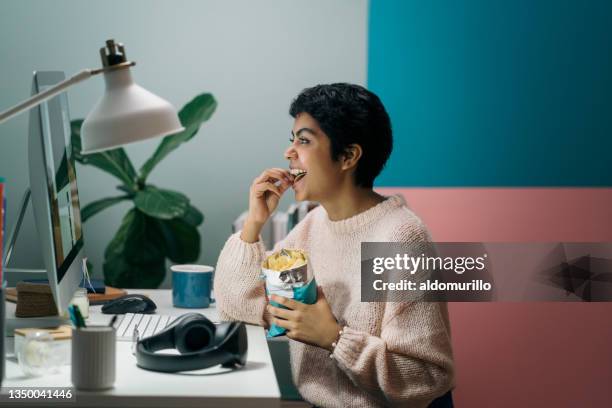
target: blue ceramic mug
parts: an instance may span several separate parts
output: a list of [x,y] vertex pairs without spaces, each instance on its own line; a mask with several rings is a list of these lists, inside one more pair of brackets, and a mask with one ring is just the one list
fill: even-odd
[[170,267],[172,271],[173,301],[173,306],[181,308],[206,308],[215,301],[211,298],[212,278],[214,269],[212,266],[198,265],[174,265]]

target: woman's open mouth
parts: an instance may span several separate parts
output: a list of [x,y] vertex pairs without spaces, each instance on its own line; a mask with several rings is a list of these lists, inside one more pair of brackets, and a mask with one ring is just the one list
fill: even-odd
[[289,170],[292,175],[294,176],[294,180],[293,184],[294,186],[305,177],[307,173],[305,170],[301,169],[294,168]]

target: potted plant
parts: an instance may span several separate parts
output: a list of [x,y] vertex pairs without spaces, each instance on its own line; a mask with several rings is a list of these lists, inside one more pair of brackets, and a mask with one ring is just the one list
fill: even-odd
[[217,106],[216,100],[210,93],[204,93],[195,97],[180,110],[179,118],[185,130],[176,134],[164,137],[151,157],[136,171],[131,161],[123,148],[85,155],[81,154],[81,141],[80,134],[82,119],[71,121],[71,137],[73,153],[80,164],[94,166],[116,177],[122,183],[116,187],[122,194],[97,200],[84,206],[80,212],[84,223],[93,216],[122,201],[131,201],[134,205],[125,215],[117,232],[105,250],[103,268],[105,284],[110,286],[124,288],[156,288],[164,281],[166,270],[166,259],[176,263],[188,263],[196,261],[200,254],[200,235],[197,228],[204,220],[203,214],[191,204],[189,198],[182,193],[157,187],[147,182],[148,177],[157,164],[180,145],[192,139],[198,132],[201,125],[211,117]]

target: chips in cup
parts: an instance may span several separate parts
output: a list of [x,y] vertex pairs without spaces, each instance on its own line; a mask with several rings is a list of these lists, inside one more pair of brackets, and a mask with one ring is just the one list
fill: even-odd
[[[266,258],[262,264],[262,273],[266,281],[266,285],[273,290],[289,291],[295,287],[299,287],[304,285],[309,281],[308,276],[307,257],[304,251],[296,249],[283,249],[272,254]],[[286,297],[292,297],[291,293],[282,295]]]
[[[273,294],[293,299],[306,304],[312,304],[316,302],[317,296],[317,286],[314,277],[309,277],[308,270],[308,260],[305,252],[298,249],[282,249],[267,257],[262,264],[262,278],[265,280],[266,292],[269,296]],[[274,337],[286,334],[286,329],[272,323],[268,331],[268,337]],[[274,306],[283,308],[285,307],[273,301],[269,302]]]

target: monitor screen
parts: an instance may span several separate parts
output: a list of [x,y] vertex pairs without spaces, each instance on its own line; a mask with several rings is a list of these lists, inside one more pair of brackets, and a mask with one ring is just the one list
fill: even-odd
[[[80,210],[75,168],[75,161],[71,145],[71,132],[66,95],[63,93],[41,104],[41,122],[44,156],[47,179],[47,189],[49,196],[53,241],[53,249],[58,278],[59,282],[83,245]],[[46,84],[38,82],[39,91],[43,91],[54,84]]]

